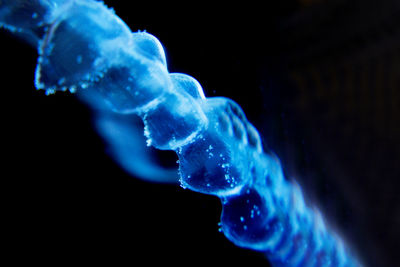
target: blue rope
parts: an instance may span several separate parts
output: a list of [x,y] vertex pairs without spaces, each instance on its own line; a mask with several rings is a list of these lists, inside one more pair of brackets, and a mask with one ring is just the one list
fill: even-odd
[[[198,192],[218,196],[222,203],[221,230],[229,240],[239,246],[259,251],[265,254],[274,266],[361,266],[336,234],[327,227],[318,211],[306,205],[299,185],[285,180],[279,160],[275,155],[264,153],[258,131],[247,119],[240,106],[230,99],[222,97],[206,98],[200,84],[193,78],[184,74],[168,72],[165,55],[161,44],[155,37],[145,32],[133,32],[109,9],[102,2],[91,0],[2,0],[0,4],[0,25],[20,36],[38,48],[39,55],[35,84],[38,89],[44,89],[47,94],[68,90],[76,93],[92,108],[98,111],[99,131],[116,153],[116,157],[126,166],[133,162],[132,155],[139,154],[135,149],[135,140],[137,125],[129,116],[139,116],[143,121],[147,144],[159,149],[175,151],[179,158],[179,174],[182,187]],[[126,114],[125,120],[111,114]],[[124,148],[125,141],[131,145]]]

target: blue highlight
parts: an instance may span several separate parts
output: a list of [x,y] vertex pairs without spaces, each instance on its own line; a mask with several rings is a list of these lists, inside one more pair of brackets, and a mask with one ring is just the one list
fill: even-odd
[[[112,155],[124,169],[138,177],[155,182],[173,182],[179,179],[182,187],[198,192],[218,196],[222,202],[221,228],[226,237],[238,246],[259,251],[265,254],[274,266],[361,266],[337,235],[327,227],[318,211],[307,206],[299,186],[285,179],[279,160],[276,156],[264,152],[258,131],[247,119],[240,106],[232,100],[222,97],[206,98],[199,82],[185,74],[168,72],[164,50],[157,38],[145,32],[132,33],[124,22],[101,2],[92,0],[24,1],[0,1],[0,26],[22,36],[26,40],[38,48],[39,56],[36,72],[36,88],[45,90],[47,94],[68,90],[75,93],[95,111],[95,125],[109,147]],[[145,137],[148,145],[163,150],[174,150],[179,158],[179,178],[176,170],[165,169],[153,164],[152,151],[144,144]],[[144,125],[144,134],[140,129]]]

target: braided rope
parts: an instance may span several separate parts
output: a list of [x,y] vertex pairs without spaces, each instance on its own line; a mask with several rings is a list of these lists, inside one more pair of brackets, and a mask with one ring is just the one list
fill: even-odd
[[[143,121],[148,144],[162,150],[174,150],[179,158],[179,168],[181,185],[194,191],[219,197],[222,203],[221,230],[236,245],[265,253],[274,266],[359,266],[358,262],[345,247],[341,239],[327,228],[319,212],[306,205],[299,186],[285,179],[278,158],[263,151],[260,136],[256,129],[247,119],[239,105],[225,97],[206,98],[200,84],[188,75],[168,72],[164,51],[159,41],[153,36],[144,32],[133,33],[116,15],[101,2],[89,0],[37,0],[33,1],[1,0],[0,5],[0,26],[19,34],[38,47],[39,55],[36,77],[36,88],[46,90],[47,94],[68,90],[79,93],[89,106],[113,112],[139,115]],[[110,133],[107,138],[117,138]]]

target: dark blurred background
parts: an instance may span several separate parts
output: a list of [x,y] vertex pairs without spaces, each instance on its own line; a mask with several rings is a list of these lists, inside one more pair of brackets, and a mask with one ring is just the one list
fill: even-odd
[[[399,89],[400,39],[400,5],[398,1],[349,0],[345,1],[303,0],[268,1],[256,5],[241,2],[225,4],[152,2],[108,1],[106,3],[135,31],[144,30],[158,37],[165,47],[170,71],[186,73],[195,77],[202,85],[207,96],[227,96],[240,104],[250,120],[260,131],[266,149],[274,151],[280,158],[287,177],[299,181],[309,201],[320,208],[329,222],[361,256],[367,266],[400,266],[399,246],[400,234],[399,162],[400,158],[400,93]],[[108,154],[106,146],[93,128],[90,110],[69,92],[46,97],[43,91],[35,91],[33,81],[37,55],[35,50],[3,30],[0,34],[2,106],[3,157],[2,194],[5,198],[2,217],[5,244],[16,263],[24,261],[55,265],[61,263],[105,263],[117,265],[119,261],[139,265],[168,264],[246,264],[250,266],[269,266],[266,260],[259,253],[235,247],[217,230],[221,208],[219,199],[185,190],[176,185],[155,184],[133,178],[119,168]],[[163,152],[159,157],[176,159],[173,153]]]

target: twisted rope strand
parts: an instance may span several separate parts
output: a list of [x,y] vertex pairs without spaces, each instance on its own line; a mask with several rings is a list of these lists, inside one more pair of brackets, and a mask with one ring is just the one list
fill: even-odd
[[[340,238],[327,228],[319,212],[306,205],[300,187],[296,184],[285,180],[278,157],[263,152],[260,136],[256,129],[247,119],[240,106],[230,99],[222,97],[206,98],[200,84],[193,78],[184,74],[168,72],[165,56],[161,43],[153,36],[144,32],[133,33],[116,15],[101,2],[90,0],[37,0],[33,1],[3,0],[0,4],[0,25],[24,38],[38,48],[39,56],[35,83],[37,88],[46,90],[47,94],[68,90],[78,93],[90,107],[108,112],[139,115],[145,124],[144,131],[148,144],[160,149],[175,151],[179,158],[180,185],[194,191],[219,197],[222,203],[221,229],[227,238],[237,245],[264,253],[274,266],[359,266],[358,262],[344,245]],[[119,137],[110,131],[103,136],[112,140]],[[130,131],[127,127],[121,131]]]

